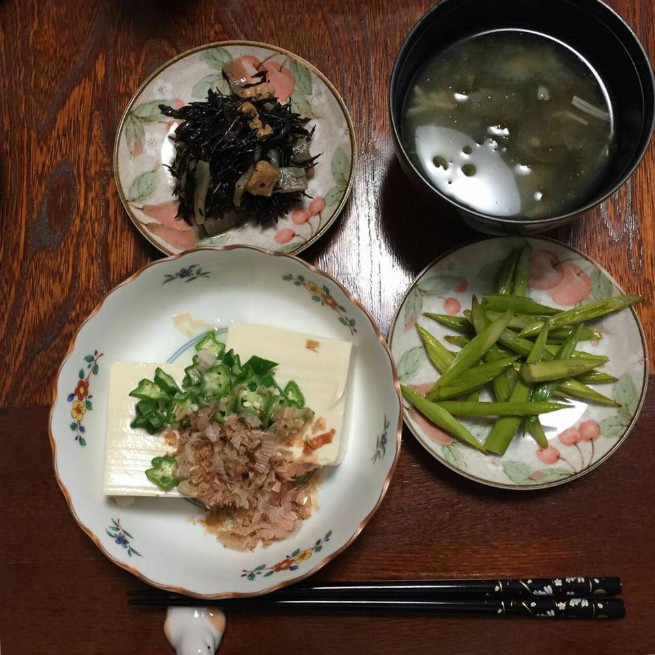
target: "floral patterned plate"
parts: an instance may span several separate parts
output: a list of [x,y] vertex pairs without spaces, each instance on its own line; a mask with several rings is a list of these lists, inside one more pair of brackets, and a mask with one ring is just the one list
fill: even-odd
[[[597,342],[580,342],[578,349],[611,357],[602,369],[619,379],[615,384],[596,385],[597,390],[621,403],[620,409],[570,400],[573,407],[541,416],[550,445],[540,451],[530,436],[516,436],[503,457],[482,454],[453,439],[427,421],[405,403],[405,422],[418,440],[434,457],[450,468],[469,478],[492,486],[513,489],[534,489],[558,485],[578,478],[605,461],[623,441],[635,423],[645,397],[648,372],[647,352],[642,328],[635,312],[631,309],[595,320],[594,326],[603,332],[603,338]],[[440,339],[452,332],[421,315],[426,312],[460,315],[470,306],[472,296],[492,292],[501,264],[511,249],[526,241],[510,238],[497,238],[470,244],[439,257],[420,274],[408,291],[393,322],[390,344],[401,382],[425,393],[439,376],[427,358],[415,327],[419,323]],[[529,295],[539,302],[564,309],[623,293],[615,281],[594,261],[572,248],[548,239],[529,238],[534,251]],[[482,442],[490,430],[493,419],[463,421]]]
[[[77,522],[108,558],[151,584],[201,597],[223,597],[261,594],[306,577],[337,556],[356,538],[384,498],[399,453],[402,416],[398,378],[390,353],[371,316],[331,277],[294,257],[270,253],[255,248],[231,246],[223,249],[201,248],[148,265],[113,290],[81,326],[60,369],[50,419],[50,435],[57,479]],[[133,506],[122,507],[102,494],[108,378],[114,361],[172,361],[188,359],[197,340],[210,328],[226,328],[233,321],[266,324],[354,343],[346,412],[347,452],[340,466],[326,470],[319,492],[319,507],[292,537],[252,552],[229,551],[197,521],[204,512],[181,498],[138,498]]]
[[[351,189],[356,153],[356,143],[352,122],[342,99],[327,78],[309,63],[290,52],[267,44],[244,41],[229,41],[205,45],[179,55],[159,68],[143,83],[129,103],[119,126],[114,151],[114,173],[121,200],[132,222],[155,247],[167,254],[174,254],[199,245],[250,245],[288,253],[298,253],[318,239],[334,221],[344,206]],[[320,155],[305,198],[298,206],[275,224],[265,227],[250,223],[234,228],[214,237],[199,240],[198,233],[182,220],[175,220],[177,203],[172,194],[173,179],[166,167],[173,155],[173,147],[167,136],[173,132],[177,122],[160,114],[159,104],[168,104],[177,108],[187,103],[206,99],[209,88],[228,93],[229,88],[222,76],[222,64],[236,58],[241,58],[268,71],[269,80],[276,86],[276,95],[281,102],[290,101],[294,111],[311,119],[307,127],[315,129],[311,151]]]

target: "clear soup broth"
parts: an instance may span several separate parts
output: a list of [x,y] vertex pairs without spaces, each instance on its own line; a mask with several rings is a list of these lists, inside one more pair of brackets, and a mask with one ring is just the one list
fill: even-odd
[[481,34],[456,43],[427,61],[418,71],[406,96],[401,125],[402,138],[409,157],[437,189],[457,202],[479,212],[496,216],[535,219],[559,215],[579,207],[592,196],[609,164],[614,140],[614,128],[611,104],[603,84],[593,69],[573,50],[559,42],[536,33],[513,29]]

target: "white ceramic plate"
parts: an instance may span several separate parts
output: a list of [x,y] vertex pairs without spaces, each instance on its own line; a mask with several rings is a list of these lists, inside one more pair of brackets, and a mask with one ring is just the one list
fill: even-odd
[[[377,508],[386,492],[399,452],[402,422],[399,386],[390,352],[369,314],[334,279],[296,258],[235,246],[224,249],[203,248],[152,263],[115,288],[82,325],[60,369],[50,419],[50,434],[57,478],[77,522],[111,560],[152,584],[202,597],[221,597],[260,594],[308,576],[340,553],[354,540]],[[138,499],[133,506],[121,508],[101,493],[109,370],[114,361],[173,361],[180,359],[206,329],[226,327],[232,322],[259,323],[354,342],[353,360],[346,424],[348,447],[343,464],[327,471],[318,495],[319,508],[291,538],[247,553],[227,549],[192,518],[200,516],[202,511],[183,499]]]
[[[132,222],[153,245],[166,254],[174,254],[199,245],[250,245],[286,253],[298,253],[318,239],[334,221],[344,206],[351,189],[356,153],[356,143],[352,121],[341,97],[326,77],[311,64],[289,51],[262,43],[243,41],[231,41],[208,44],[182,53],[159,68],[141,85],[129,103],[119,126],[114,151],[114,173],[121,200]],[[310,152],[320,155],[305,198],[276,224],[264,227],[249,223],[214,237],[199,240],[195,230],[182,221],[176,220],[177,202],[172,195],[173,179],[165,165],[171,162],[173,150],[167,135],[173,132],[177,123],[159,112],[160,103],[178,107],[193,101],[205,100],[209,88],[230,91],[221,73],[223,63],[242,56],[254,64],[268,67],[270,79],[281,102],[290,101],[294,111],[310,119],[307,129],[315,129]]]
[[[542,415],[550,446],[540,451],[530,436],[516,436],[504,456],[485,455],[453,439],[427,421],[405,403],[405,421],[419,442],[436,458],[450,468],[469,478],[493,486],[514,489],[531,489],[548,487],[574,480],[604,462],[623,441],[635,423],[645,397],[648,374],[647,352],[642,328],[634,310],[630,309],[598,319],[590,324],[602,331],[604,337],[598,342],[580,342],[577,349],[611,357],[602,369],[619,379],[615,384],[594,385],[595,389],[621,403],[620,409],[572,400],[572,408]],[[423,312],[460,315],[471,306],[471,296],[494,292],[494,283],[502,262],[512,248],[520,246],[526,240],[497,238],[470,244],[445,254],[429,265],[412,284],[401,304],[391,331],[390,346],[397,365],[401,383],[418,387],[419,391],[426,392],[439,375],[426,357],[415,327],[417,322],[443,341],[444,335],[456,333],[423,316]],[[563,309],[623,293],[618,285],[597,263],[572,248],[548,239],[529,238],[534,251],[529,296],[540,302]],[[483,442],[489,432],[494,419],[461,421]]]

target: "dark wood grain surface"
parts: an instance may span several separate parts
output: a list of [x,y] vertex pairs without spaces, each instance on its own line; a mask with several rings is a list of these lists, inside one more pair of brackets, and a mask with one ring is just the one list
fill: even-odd
[[[210,41],[240,38],[273,43],[298,53],[318,66],[340,90],[355,122],[360,156],[352,198],[334,228],[302,256],[337,277],[370,310],[385,332],[410,279],[441,252],[478,235],[447,221],[409,190],[394,156],[386,103],[390,69],[403,37],[432,2],[422,0],[391,3],[379,0],[282,2],[274,0],[118,0],[0,1],[0,108],[3,130],[0,142],[1,252],[0,433],[0,635],[4,653],[154,654],[170,652],[162,634],[162,612],[127,609],[124,591],[142,584],[106,560],[72,520],[53,476],[47,432],[47,411],[58,366],[79,323],[113,286],[159,254],[139,235],[123,212],[112,176],[111,154],[119,116],[142,79],[175,54]],[[407,433],[398,468],[383,507],[351,548],[319,574],[322,579],[547,575],[571,572],[623,575],[629,618],[613,624],[301,615],[231,615],[221,653],[286,653],[401,652],[486,653],[655,653],[655,556],[653,428],[655,392],[650,392],[641,419],[624,446],[601,468],[573,484],[547,492],[516,494],[490,490],[460,478],[433,461]],[[549,235],[575,246],[599,261],[627,291],[655,298],[655,153],[652,146],[633,178],[620,191],[577,223]],[[655,6],[647,0],[613,0],[609,3],[630,22],[653,59],[655,52]],[[655,345],[655,307],[651,301],[639,307],[651,354]]]

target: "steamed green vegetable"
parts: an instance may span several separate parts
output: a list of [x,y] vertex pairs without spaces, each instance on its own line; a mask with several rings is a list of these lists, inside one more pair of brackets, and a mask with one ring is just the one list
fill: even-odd
[[[589,303],[561,313],[548,319],[549,328],[552,329],[573,325],[597,318],[620,310],[641,302],[644,300],[644,296],[625,294],[598,301]],[[522,337],[528,337],[538,333],[541,328],[542,321],[538,321],[527,327],[518,335]]]
[[436,425],[446,431],[454,437],[480,451],[485,452],[481,443],[456,419],[446,410],[441,407],[437,404],[431,402],[408,387],[401,385],[401,389],[404,396],[417,410]]
[[514,276],[518,258],[519,258],[519,249],[513,249],[505,260],[498,279],[497,286],[497,293],[502,295],[511,294],[514,286]]
[[[496,293],[484,294],[481,304],[473,296],[471,310],[465,310],[463,317],[427,312],[422,315],[460,334],[443,336],[443,340],[460,348],[456,353],[449,351],[440,340],[418,325],[418,331],[429,358],[441,375],[425,398],[403,386],[404,396],[425,416],[458,439],[480,450],[480,445],[454,416],[499,416],[484,445],[484,451],[502,456],[523,422],[525,432],[529,432],[542,449],[549,445],[538,415],[567,407],[550,400],[552,396],[580,399],[589,402],[616,407],[621,405],[587,385],[616,382],[616,377],[597,369],[608,361],[607,357],[575,349],[578,341],[602,339],[602,332],[584,325],[585,321],[628,307],[644,299],[639,295],[619,296],[564,311],[536,302],[527,296],[532,251],[530,245],[509,252],[497,280]],[[480,394],[490,382],[493,390],[494,402],[480,402]]]
[[515,361],[517,357],[510,357],[484,364],[477,365],[457,377],[454,381],[447,385],[441,385],[435,384],[434,388],[427,394],[428,400],[438,400],[457,397],[471,392],[480,388],[492,380]]
[[[562,313],[561,310],[540,304],[529,298],[514,295],[492,294],[485,294],[482,299],[482,305],[485,310],[501,312],[511,311],[522,314],[543,315],[552,315]],[[565,322],[561,325],[567,325],[569,322]]]
[[437,370],[441,373],[445,372],[451,363],[454,357],[436,338],[421,326],[417,325],[417,330],[425,348],[429,358]]
[[[484,445],[486,451],[499,455],[504,454],[520,426],[523,419],[519,417],[501,417],[494,425]],[[548,334],[548,330],[545,326],[532,348],[527,358],[527,364],[535,364],[540,361],[544,353]],[[527,402],[530,396],[531,386],[518,378],[510,397],[510,402]],[[548,447],[548,441],[537,437],[538,445],[543,448]]]
[[539,414],[553,412],[570,406],[566,404],[550,402],[479,402],[457,401],[438,401],[438,405],[453,415],[470,416],[488,416],[492,415],[503,416],[515,416],[519,417],[534,416]]
[[517,261],[515,269],[512,293],[515,296],[526,296],[528,288],[532,256],[532,248],[527,242],[520,251]]
[[452,382],[462,373],[476,364],[483,356],[496,342],[505,329],[511,318],[512,314],[509,311],[506,315],[489,325],[458,353],[437,383],[438,386],[442,387]]

